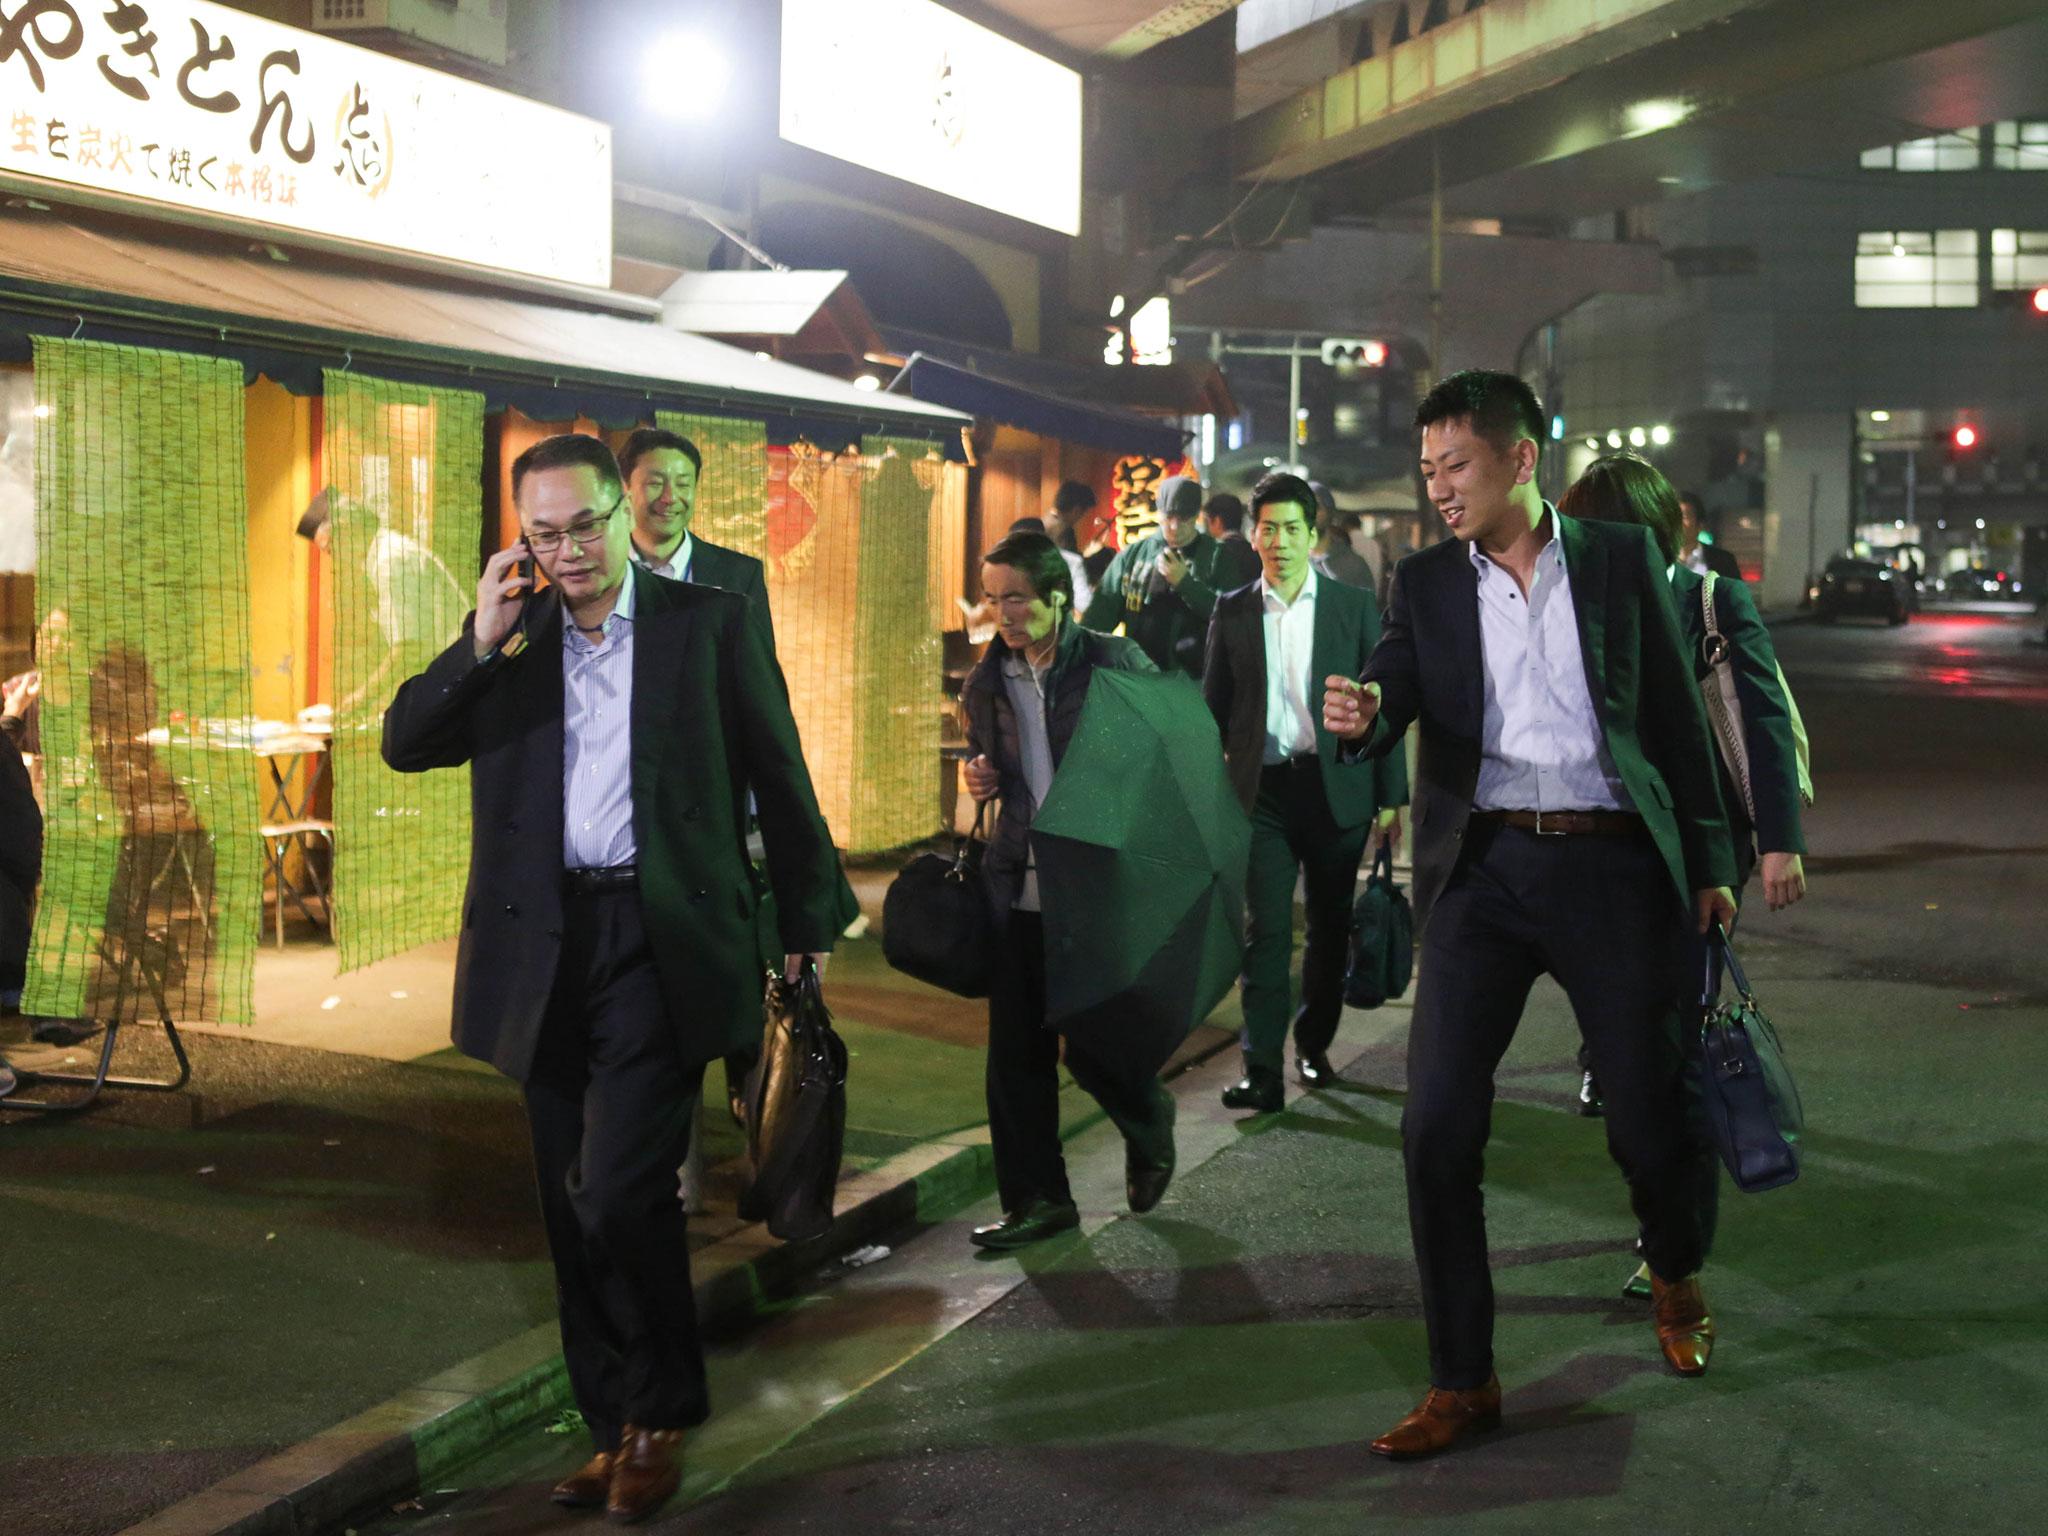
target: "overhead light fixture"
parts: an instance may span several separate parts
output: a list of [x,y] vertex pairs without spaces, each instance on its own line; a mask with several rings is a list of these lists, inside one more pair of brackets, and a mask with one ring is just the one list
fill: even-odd
[[1891,255],[1895,258],[1903,258],[1906,253],[1904,245],[1896,240],[1891,247]]
[[708,120],[723,107],[732,74],[732,60],[702,32],[679,31],[658,36],[641,54],[639,71],[643,102],[656,115],[670,119],[699,122]]
[[755,359],[760,362],[770,362],[774,361],[772,354],[764,350],[756,350],[753,355]]
[[1653,444],[1660,447],[1669,445],[1672,440],[1672,429],[1667,425],[1659,424],[1650,430],[1650,439]]
[[1631,429],[1628,435],[1628,441],[1631,447],[1639,449],[1647,445],[1648,441],[1648,434],[1644,428],[1639,426]]
[[854,387],[865,392],[874,392],[879,390],[881,386],[881,379],[873,373],[863,373],[855,378],[852,382]]
[[1600,446],[1600,442],[1598,438],[1590,436],[1584,439],[1586,448],[1590,451],[1597,452]]
[[1691,114],[1691,108],[1683,99],[1661,98],[1638,102],[1627,108],[1626,117],[1630,131],[1640,134],[1652,133],[1673,127],[1687,119]]
[[1609,449],[1618,449],[1622,447],[1624,442],[1623,434],[1617,429],[1611,429],[1607,434],[1606,439]]
[[1883,424],[1891,421],[1891,413],[1886,410],[1872,410],[1869,414],[1869,419],[1872,423]]

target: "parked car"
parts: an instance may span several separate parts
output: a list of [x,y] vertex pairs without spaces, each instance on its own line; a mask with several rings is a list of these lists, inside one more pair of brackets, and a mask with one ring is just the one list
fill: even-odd
[[1895,626],[1907,623],[1913,602],[1907,577],[1878,561],[1839,556],[1829,562],[1812,592],[1815,617],[1825,623],[1844,616],[1878,617]]

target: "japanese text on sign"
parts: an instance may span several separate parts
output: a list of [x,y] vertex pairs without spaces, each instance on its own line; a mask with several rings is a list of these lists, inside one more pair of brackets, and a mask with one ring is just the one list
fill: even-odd
[[[144,199],[198,213],[406,250],[498,269],[599,286],[610,282],[610,129],[601,123],[204,0],[0,0],[0,172]],[[548,188],[550,217],[536,221],[528,204],[534,185]]]

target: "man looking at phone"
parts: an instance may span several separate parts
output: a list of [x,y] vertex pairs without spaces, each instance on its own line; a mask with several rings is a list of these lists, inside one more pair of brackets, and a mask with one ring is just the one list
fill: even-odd
[[1083,615],[1085,627],[1106,633],[1120,626],[1162,671],[1178,670],[1198,680],[1203,670],[1206,631],[1219,594],[1219,544],[1201,530],[1202,489],[1191,477],[1171,476],[1161,482],[1157,495],[1158,531],[1131,543],[1112,560]]
[[[545,438],[514,462],[511,484],[525,538],[486,561],[474,611],[456,642],[400,689],[385,718],[384,758],[400,772],[471,763],[475,841],[454,985],[454,1043],[491,1064],[523,1084],[572,1388],[597,1454],[552,1495],[565,1506],[601,1506],[622,1522],[645,1518],[676,1490],[681,1435],[709,1412],[676,1179],[707,1060],[759,1039],[761,998],[754,958],[756,898],[745,847],[748,787],[755,794],[789,976],[830,948],[850,896],[819,810],[766,636],[740,595],[664,579],[632,566],[624,482],[609,448],[593,437]],[[540,594],[518,566],[530,558],[552,583]]]

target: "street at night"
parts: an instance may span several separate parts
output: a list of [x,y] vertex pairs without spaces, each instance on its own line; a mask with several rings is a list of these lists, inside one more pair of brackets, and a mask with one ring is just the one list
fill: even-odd
[[[1816,744],[1811,895],[1795,910],[1743,918],[1750,978],[1799,1069],[1810,1125],[1805,1174],[1792,1188],[1751,1197],[1730,1192],[1707,1283],[1722,1333],[1710,1376],[1687,1383],[1661,1370],[1643,1304],[1617,1295],[1631,1262],[1626,1202],[1596,1125],[1574,1115],[1576,1035],[1560,995],[1545,983],[1502,1072],[1488,1172],[1507,1427],[1469,1452],[1422,1467],[1383,1463],[1364,1444],[1402,1409],[1425,1364],[1399,1175],[1403,1008],[1346,1016],[1347,1084],[1290,1101],[1283,1116],[1238,1126],[1214,1102],[1227,1062],[1179,1078],[1184,1172],[1155,1216],[1120,1214],[1120,1146],[1105,1126],[1081,1138],[1090,1233],[1016,1260],[974,1258],[963,1236],[986,1206],[898,1239],[891,1257],[778,1302],[712,1357],[719,1418],[692,1446],[684,1498],[653,1530],[749,1533],[886,1529],[1195,1533],[1351,1531],[1381,1519],[1448,1519],[1480,1531],[2032,1530],[2033,1512],[2014,1492],[2048,1474],[2038,1434],[2023,1406],[2048,1388],[2048,1335],[2037,1312],[2039,1254],[2048,1233],[2048,1145],[2026,1084],[2048,1070],[2048,813],[2039,772],[2048,755],[2048,650],[2026,645],[2039,623],[2008,614],[1925,613],[1906,627],[1781,625],[1773,633]],[[560,1527],[535,1502],[581,1455],[560,1437],[533,1433],[502,1447],[364,1532],[532,1532]]]
[[0,0],[0,1536],[520,1536],[615,1527],[707,1536],[1349,1536],[1402,1522],[1514,1536],[2033,1536],[2048,1478],[2048,1120],[2048,5],[1999,0]]

